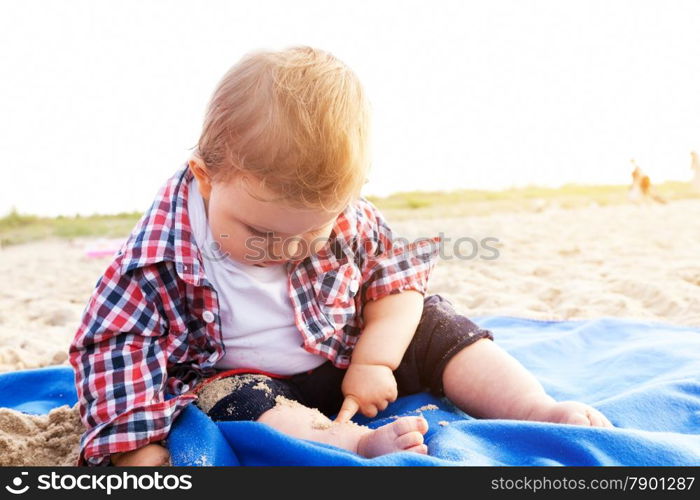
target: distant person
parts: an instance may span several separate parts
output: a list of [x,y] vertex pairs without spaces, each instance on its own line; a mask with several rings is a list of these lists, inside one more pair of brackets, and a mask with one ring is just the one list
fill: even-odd
[[698,156],[697,152],[693,151],[691,153],[691,169],[693,172],[693,177],[691,181],[691,185],[693,189],[693,191],[700,192],[700,159]]
[[642,200],[643,194],[641,188],[641,184],[640,180],[643,174],[640,167],[636,163],[634,159],[630,160],[634,168],[632,172],[632,184],[628,192],[628,196],[631,201],[638,202]]
[[665,204],[666,200],[654,193],[651,184],[650,177],[643,172],[634,159],[630,159],[633,166],[632,177],[632,184],[628,192],[628,196],[630,200],[636,203],[645,202],[652,202],[652,201]]

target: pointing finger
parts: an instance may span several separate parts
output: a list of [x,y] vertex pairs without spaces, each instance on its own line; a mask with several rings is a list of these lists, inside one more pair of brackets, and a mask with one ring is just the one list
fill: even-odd
[[347,422],[355,415],[359,408],[359,404],[354,397],[349,395],[350,396],[346,396],[344,400],[340,410],[337,415],[335,421],[342,423]]

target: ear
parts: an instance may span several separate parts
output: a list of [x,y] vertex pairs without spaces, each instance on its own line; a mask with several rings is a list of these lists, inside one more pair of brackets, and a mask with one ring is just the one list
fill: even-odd
[[203,199],[208,200],[211,192],[212,186],[211,176],[206,166],[201,159],[193,157],[189,159],[188,164],[190,170],[196,178],[200,193]]

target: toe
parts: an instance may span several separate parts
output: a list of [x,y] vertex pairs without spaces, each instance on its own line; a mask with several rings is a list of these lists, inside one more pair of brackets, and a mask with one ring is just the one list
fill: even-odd
[[393,425],[394,432],[398,436],[412,432],[417,431],[423,435],[427,431],[428,425],[424,418],[420,417],[401,417]]
[[425,434],[428,430],[429,429],[429,425],[427,421],[424,417],[416,417],[416,428],[421,434]]
[[414,430],[414,427],[412,423],[410,418],[406,417],[403,417],[398,419],[392,424],[392,428],[397,437],[410,432]]
[[423,444],[423,435],[417,431],[413,431],[408,433],[404,434],[396,439],[396,444],[399,448],[403,449],[407,449]]
[[591,427],[602,427],[603,425],[602,419],[600,415],[596,412],[592,410],[587,412],[587,415],[589,419]]
[[607,428],[611,428],[612,424],[609,421],[603,414],[593,408],[589,413],[589,416],[592,426],[596,427]]
[[564,423],[575,425],[590,426],[591,422],[586,414],[579,412],[573,412],[567,418]]
[[428,453],[428,449],[427,445],[423,444],[419,444],[421,445],[414,446],[405,450],[405,451],[418,453],[421,454],[426,454]]
[[604,424],[603,426],[607,428],[614,428],[614,426],[610,421],[608,418],[601,414],[603,419]]

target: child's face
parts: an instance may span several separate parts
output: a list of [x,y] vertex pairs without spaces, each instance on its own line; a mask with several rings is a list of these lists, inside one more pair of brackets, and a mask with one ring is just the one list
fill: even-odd
[[220,252],[240,263],[262,267],[300,260],[316,253],[326,244],[336,219],[343,209],[331,212],[319,210],[293,208],[280,203],[259,201],[248,193],[267,198],[272,196],[269,190],[263,189],[255,177],[236,178],[226,182],[211,183],[207,172],[197,160],[190,160],[190,168],[196,177],[200,192],[205,201],[209,224],[214,239],[220,246]]

